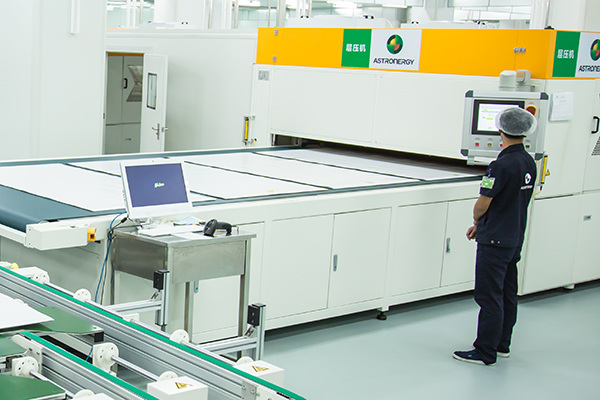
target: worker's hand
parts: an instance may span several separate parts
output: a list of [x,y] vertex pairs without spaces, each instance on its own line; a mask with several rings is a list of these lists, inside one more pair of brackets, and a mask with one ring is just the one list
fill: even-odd
[[477,225],[472,225],[474,226],[469,227],[466,233],[467,238],[470,240],[475,239],[476,237],[476,235]]

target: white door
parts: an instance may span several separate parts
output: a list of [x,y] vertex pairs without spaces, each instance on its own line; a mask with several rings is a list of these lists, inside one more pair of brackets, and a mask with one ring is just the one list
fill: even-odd
[[573,269],[573,283],[578,283],[596,279],[600,279],[600,260],[597,254],[597,242],[600,235],[600,193],[595,192],[581,195],[581,205],[578,223],[579,227],[577,233],[577,244]]
[[329,261],[331,252],[333,227],[333,215],[325,215],[309,217],[274,221],[270,230],[266,234],[269,239],[265,243],[266,262],[263,266],[263,285],[260,290],[265,292],[266,303],[269,307],[268,318],[272,319],[326,309],[327,305],[329,282]]
[[532,209],[528,226],[526,232],[526,252],[522,254],[522,260],[518,264],[521,283],[520,285],[519,294],[527,294],[572,284],[573,267],[577,242],[576,232],[578,228],[581,209],[581,196],[568,196],[548,199],[533,200],[531,205]]
[[472,221],[473,209],[476,199],[471,200],[453,201],[448,204],[448,213],[446,227],[445,249],[442,267],[441,286],[448,286],[456,284],[472,282],[474,285],[476,252],[476,244],[475,240],[468,240],[466,236],[466,232]]
[[435,288],[439,288],[443,259],[443,254],[447,212],[448,206],[446,202],[421,205],[398,207],[395,225],[395,239],[393,245],[393,255],[391,273],[389,285],[389,292],[392,296]]
[[168,61],[167,56],[152,54],[144,54],[142,105],[141,130],[140,143],[140,152],[160,152],[164,151],[166,127],[166,110],[167,88]]
[[328,308],[336,307],[380,298],[384,297],[384,286],[388,249],[390,219],[391,209],[372,210],[334,215],[334,227],[331,263]]

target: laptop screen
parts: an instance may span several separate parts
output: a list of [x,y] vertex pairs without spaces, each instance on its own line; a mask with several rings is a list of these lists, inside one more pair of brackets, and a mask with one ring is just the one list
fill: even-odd
[[182,162],[173,162],[161,160],[155,160],[151,162],[135,163],[122,163],[121,168],[127,213],[130,219],[138,219],[161,216],[166,216],[190,212],[192,208],[189,192],[186,183]]

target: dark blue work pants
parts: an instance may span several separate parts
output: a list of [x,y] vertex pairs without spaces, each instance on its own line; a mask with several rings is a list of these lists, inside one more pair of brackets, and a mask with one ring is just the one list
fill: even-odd
[[508,248],[479,244],[477,250],[474,299],[480,307],[478,322],[477,338],[473,344],[485,362],[490,363],[495,362],[497,351],[508,352],[510,345],[513,328],[516,322],[517,314],[517,269],[516,264],[520,260],[521,246]]

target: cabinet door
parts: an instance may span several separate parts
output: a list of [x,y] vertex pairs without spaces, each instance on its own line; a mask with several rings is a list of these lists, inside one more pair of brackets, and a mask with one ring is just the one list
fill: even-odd
[[475,266],[476,244],[475,240],[469,241],[466,236],[466,232],[472,222],[473,208],[475,200],[462,200],[448,203],[448,213],[446,229],[445,247],[442,271],[441,286],[447,286],[455,284],[470,282],[474,282]]
[[367,211],[335,215],[334,224],[328,307],[335,307],[380,298],[384,296],[384,285],[389,238],[389,232],[391,209],[380,209]]
[[582,196],[582,205],[578,223],[579,227],[577,234],[577,243],[574,266],[573,277],[573,282],[578,283],[600,278],[600,259],[597,253],[598,238],[600,238],[600,193],[588,194]]
[[522,282],[520,293],[526,294],[559,287],[571,284],[576,243],[576,235],[578,224],[578,219],[581,196],[569,196],[565,197],[536,200],[531,204],[532,210],[526,234],[527,238],[526,249],[526,254],[522,254],[522,260],[519,264]]
[[123,56],[107,56],[107,72],[106,93],[105,116],[105,124],[107,125],[122,124],[122,110],[123,66]]
[[122,128],[124,126],[120,125],[109,125],[105,126],[104,141],[104,154],[116,154],[121,152],[123,135]]
[[392,253],[393,253],[390,287],[390,295],[396,295],[439,287],[443,257],[447,209],[447,203],[430,204],[402,207],[398,209],[394,224],[395,234]]
[[269,319],[323,309],[327,308],[327,297],[329,282],[329,263],[331,251],[333,223],[333,215],[274,221],[265,238],[265,251],[268,255],[263,270],[264,284],[263,288],[266,300],[267,310],[267,315]]
[[136,153],[140,151],[140,124],[122,124],[122,139],[120,153]]

